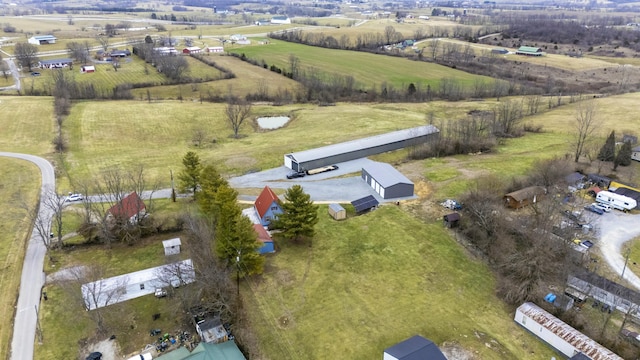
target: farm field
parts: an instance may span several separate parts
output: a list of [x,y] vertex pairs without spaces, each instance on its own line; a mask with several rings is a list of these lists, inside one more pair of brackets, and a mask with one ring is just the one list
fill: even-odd
[[488,77],[473,75],[440,65],[381,55],[352,51],[327,49],[275,40],[269,44],[250,46],[229,50],[237,54],[244,54],[249,58],[259,61],[264,60],[269,66],[274,65],[288,71],[289,65],[289,57],[292,53],[299,58],[300,69],[325,77],[330,77],[333,73],[342,76],[353,76],[356,82],[356,87],[374,88],[378,89],[382,83],[386,83],[402,89],[407,87],[411,83],[424,88],[428,85],[433,88],[437,87],[442,79],[456,79],[464,86],[471,86],[475,81],[493,82],[494,80]]
[[25,161],[0,157],[0,167],[2,171],[0,183],[0,261],[3,274],[0,278],[0,284],[3,290],[0,294],[0,311],[3,315],[3,324],[0,328],[0,358],[7,359],[11,340],[13,319],[22,270],[27,241],[30,234],[30,225],[25,213],[22,209],[22,202],[33,208],[37,200],[40,188],[40,180],[39,171],[35,165]]
[[1,151],[20,152],[43,156],[47,155],[53,148],[51,141],[53,140],[54,132],[53,99],[49,97],[0,97],[0,113],[5,114],[11,114],[8,116],[0,116],[0,147]]

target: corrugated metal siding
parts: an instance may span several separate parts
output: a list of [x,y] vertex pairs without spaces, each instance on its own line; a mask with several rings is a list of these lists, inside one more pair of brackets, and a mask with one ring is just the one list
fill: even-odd
[[[622,358],[593,340],[544,310],[532,303],[524,303],[516,310],[549,331],[559,339],[573,346],[576,350],[581,352],[588,356],[594,360],[624,360]],[[556,344],[551,343],[551,345],[557,348]],[[574,354],[564,354],[571,357]],[[517,322],[522,323],[517,318]]]

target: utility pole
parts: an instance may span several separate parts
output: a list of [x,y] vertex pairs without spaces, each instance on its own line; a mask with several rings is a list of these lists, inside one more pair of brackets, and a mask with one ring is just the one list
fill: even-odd
[[239,285],[240,281],[239,272],[240,274],[240,269],[239,265],[240,259],[240,250],[238,250],[238,254],[236,258],[237,272],[237,295],[239,298],[240,294]]
[[174,179],[173,174],[171,169],[170,169],[171,187],[171,196],[172,202],[176,202],[176,195],[174,183]]
[[42,329],[40,324],[38,310],[38,306],[34,304],[34,308],[36,313],[36,319],[37,321],[36,326],[37,324],[36,331],[37,335],[39,344],[42,344],[43,342],[43,338]]

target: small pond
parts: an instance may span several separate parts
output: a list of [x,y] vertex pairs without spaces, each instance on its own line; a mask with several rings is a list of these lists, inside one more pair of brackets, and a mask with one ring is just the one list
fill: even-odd
[[270,117],[263,117],[257,118],[257,122],[260,128],[265,129],[276,129],[281,127],[285,125],[290,119],[289,117],[285,116],[274,116]]

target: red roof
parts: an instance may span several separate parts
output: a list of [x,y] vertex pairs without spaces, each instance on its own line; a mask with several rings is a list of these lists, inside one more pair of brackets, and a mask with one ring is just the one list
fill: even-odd
[[254,204],[260,218],[264,216],[274,201],[279,202],[277,195],[266,185],[263,190],[256,200]]
[[253,224],[254,229],[258,235],[258,240],[262,242],[272,242],[272,239],[269,234],[262,225],[258,224]]
[[135,191],[125,197],[118,203],[110,208],[109,211],[114,217],[129,219],[134,216],[146,209],[145,205],[136,192]]

